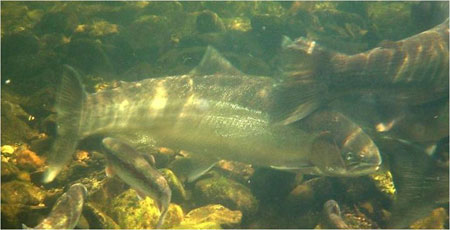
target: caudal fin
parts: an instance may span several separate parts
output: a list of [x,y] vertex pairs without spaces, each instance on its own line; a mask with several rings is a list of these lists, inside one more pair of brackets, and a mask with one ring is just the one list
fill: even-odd
[[294,41],[284,38],[282,43],[283,53],[283,68],[284,76],[281,83],[276,87],[275,96],[275,104],[272,113],[274,120],[282,124],[286,125],[302,119],[317,109],[327,101],[329,96],[329,90],[327,82],[323,79],[327,74],[330,69],[328,65],[332,53],[320,47],[313,41],[302,37]]
[[74,152],[79,138],[78,134],[79,130],[81,114],[86,95],[86,94],[80,81],[80,74],[71,67],[65,64],[59,90],[56,97],[56,103],[55,107],[57,112],[57,136],[48,156],[48,167],[45,172],[42,179],[43,183],[48,183],[54,180],[54,179],[69,160]]
[[390,166],[394,181],[397,193],[391,212],[392,214],[387,227],[392,229],[409,227],[415,220],[430,214],[432,210],[442,204],[448,203],[449,195],[449,181],[448,168],[438,166],[434,160],[419,148],[402,140],[390,139],[384,139],[378,141],[383,151],[388,154]]

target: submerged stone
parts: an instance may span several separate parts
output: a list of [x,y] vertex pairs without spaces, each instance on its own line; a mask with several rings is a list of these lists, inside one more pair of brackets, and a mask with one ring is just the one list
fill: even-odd
[[[154,228],[159,220],[160,212],[155,201],[148,197],[141,200],[139,199],[135,190],[129,189],[112,200],[108,211],[117,222],[121,228],[132,229],[145,229]],[[171,203],[166,217],[162,226],[165,228],[169,228],[180,223],[182,219],[183,215],[182,209],[177,205]]]
[[239,211],[232,211],[221,205],[216,204],[212,204],[206,206],[195,209],[189,212],[179,226],[173,227],[176,229],[221,229],[225,227],[229,228],[238,226],[241,221],[242,217],[242,213]]
[[84,204],[83,214],[88,222],[90,227],[96,229],[120,229],[120,227],[116,222],[115,224],[114,220],[101,210],[97,208],[94,204],[93,204],[89,202]]
[[217,174],[212,177],[204,179],[199,181],[195,184],[194,196],[197,196],[197,201],[201,204],[207,204],[216,203],[221,204],[233,210],[238,210],[242,211],[246,215],[251,215],[255,213],[258,206],[258,202],[251,192],[249,188],[239,183],[227,178]]
[[[9,162],[3,162],[3,161],[1,163],[1,178],[3,183],[4,183],[15,178],[20,172],[20,171],[13,163]],[[4,158],[2,155],[2,160]]]
[[444,229],[449,227],[445,227],[445,225],[449,219],[448,212],[446,209],[441,207],[436,209],[432,211],[430,215],[421,219],[420,219],[413,223],[410,227],[412,229]]
[[46,196],[45,191],[38,187],[28,182],[18,181],[9,181],[11,182],[2,183],[1,190],[1,200],[2,204],[5,203],[12,204],[35,205],[42,204]]
[[221,32],[225,30],[225,28],[224,24],[221,19],[216,13],[215,13],[211,11],[207,10],[198,14],[196,20],[196,28],[198,32],[202,33],[217,32]]

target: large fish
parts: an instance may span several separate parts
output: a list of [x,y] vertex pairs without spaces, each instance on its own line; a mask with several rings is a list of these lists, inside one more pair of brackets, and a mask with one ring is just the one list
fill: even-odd
[[[89,95],[85,93],[79,79],[78,73],[70,67],[66,66],[62,78],[61,87],[57,97],[57,127],[58,135],[49,156],[49,166],[44,175],[43,182],[51,182],[70,158],[80,140],[92,135],[100,135],[112,137],[123,138],[134,147],[154,145],[186,150],[192,153],[192,158],[204,164],[192,168],[196,171],[188,173],[190,178],[195,178],[198,173],[204,172],[215,162],[221,159],[225,159],[322,175],[343,176],[355,176],[371,173],[378,169],[381,162],[380,154],[376,147],[364,152],[360,149],[325,151],[318,151],[323,148],[329,149],[336,144],[324,141],[321,133],[308,133],[294,126],[273,124],[267,110],[273,103],[273,88],[276,80],[268,77],[247,76],[237,70],[215,50],[209,47],[198,67],[186,75],[142,80],[138,82],[121,82],[119,87]],[[350,164],[336,164],[322,159],[334,159],[345,163],[348,151],[365,156]],[[327,136],[339,138],[340,133],[329,132]]]
[[[78,183],[72,185],[65,193],[58,198],[48,217],[41,221],[34,229],[73,229],[78,223],[83,207],[85,199],[87,195],[87,188],[82,184]],[[24,229],[28,229],[30,228],[24,225],[23,226]]]
[[107,172],[111,172],[116,175],[133,188],[137,190],[138,194],[142,197],[148,196],[155,200],[161,213],[158,221],[155,227],[160,228],[166,216],[170,202],[172,192],[165,178],[153,167],[152,162],[149,162],[143,155],[138,153],[130,146],[126,143],[120,140],[108,137],[102,140],[102,141],[108,162]]
[[285,102],[274,106],[273,111],[276,119],[285,125],[302,119],[318,108],[337,98],[353,93],[359,96],[366,95],[376,95],[383,100],[410,105],[416,105],[447,97],[448,101],[449,85],[449,19],[431,29],[396,42],[382,42],[381,46],[362,53],[350,55],[328,50],[322,47],[314,41],[302,37],[292,42],[286,39],[284,43],[285,50],[291,61],[287,62],[285,71],[287,76],[278,88],[279,98],[285,98]]

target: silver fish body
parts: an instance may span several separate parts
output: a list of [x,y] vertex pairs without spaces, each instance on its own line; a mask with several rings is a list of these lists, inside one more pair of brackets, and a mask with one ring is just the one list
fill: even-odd
[[[51,211],[48,217],[41,221],[34,229],[73,229],[77,224],[81,214],[86,196],[87,196],[87,190],[85,186],[79,183],[78,183],[71,186],[68,191],[59,197]],[[26,226],[23,227],[27,228]]]
[[[337,169],[320,159],[312,158],[316,133],[308,133],[294,126],[273,123],[268,109],[274,102],[272,98],[275,80],[267,77],[246,76],[235,71],[223,74],[203,74],[193,71],[187,75],[148,79],[138,82],[122,82],[119,87],[89,95],[77,92],[69,92],[82,90],[78,74],[68,66],[62,80],[75,87],[63,86],[57,105],[62,111],[58,112],[59,126],[69,138],[57,138],[50,159],[49,167],[43,181],[50,181],[55,177],[74,149],[67,143],[68,148],[64,149],[59,145],[58,140],[63,143],[68,140],[75,142],[91,135],[98,135],[124,137],[130,142],[146,145],[152,144],[189,151],[203,159],[208,158],[211,162],[225,159],[280,168],[286,168],[323,175],[344,176],[353,176],[361,174],[358,167]],[[372,172],[382,163],[378,150],[369,153],[364,161],[372,159]],[[205,57],[226,62],[213,48],[208,48]],[[67,106],[71,99],[66,94],[79,96],[83,101],[81,106],[75,102],[73,107]],[[73,117],[63,118],[69,113],[65,110],[75,110],[79,120],[72,121]],[[343,161],[340,150],[327,152],[336,156],[332,158]],[[363,170],[367,170],[366,164]]]

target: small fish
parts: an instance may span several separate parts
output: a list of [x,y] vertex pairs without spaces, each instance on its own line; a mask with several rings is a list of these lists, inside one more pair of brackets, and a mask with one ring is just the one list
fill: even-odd
[[338,204],[335,200],[329,200],[324,204],[323,209],[324,213],[327,220],[327,223],[330,224],[331,229],[349,229],[349,227],[345,222],[342,217],[340,208]]
[[135,189],[142,198],[148,196],[155,200],[161,213],[156,228],[160,228],[164,220],[167,213],[171,198],[171,190],[166,180],[145,158],[126,143],[117,139],[107,137],[102,140],[108,162],[108,166],[107,171],[117,175],[120,179]]
[[[43,220],[38,225],[33,228],[35,229],[73,229],[77,224],[79,220],[83,207],[84,201],[87,195],[87,188],[82,184],[78,183],[72,185],[69,190],[59,197],[51,211],[48,217]],[[24,225],[23,226],[24,229],[28,229],[30,228]]]
[[[93,135],[118,138],[127,142],[134,148],[141,149],[153,145],[185,150],[191,153],[193,166],[178,175],[186,175],[188,181],[193,180],[213,166],[217,162],[223,159],[299,172],[333,176],[358,176],[376,171],[381,163],[380,153],[376,147],[364,151],[349,145],[348,152],[366,156],[362,158],[352,158],[350,164],[341,164],[349,159],[331,142],[339,133],[332,130],[326,139],[321,133],[309,133],[293,125],[273,124],[269,110],[273,103],[273,91],[276,80],[270,77],[250,76],[241,73],[237,70],[212,47],[208,47],[200,65],[186,75],[147,79],[137,82],[121,82],[120,87],[91,94],[86,94],[80,82],[80,76],[72,67],[65,66],[60,89],[57,95],[57,130],[58,134],[48,158],[49,166],[44,175],[43,182],[51,182],[63,167],[71,158],[77,144],[80,140]],[[328,151],[317,151],[322,148]],[[314,156],[318,152],[320,156]]]
[[351,55],[331,51],[322,47],[314,41],[302,37],[292,42],[287,39],[283,40],[283,45],[291,60],[287,62],[285,70],[287,76],[277,89],[279,99],[284,98],[285,102],[273,107],[274,118],[285,125],[304,118],[312,112],[333,100],[349,94],[369,95],[374,94],[386,101],[414,105],[421,104],[447,97],[449,92],[449,19],[431,29],[396,42],[383,42],[381,46],[362,53]]

